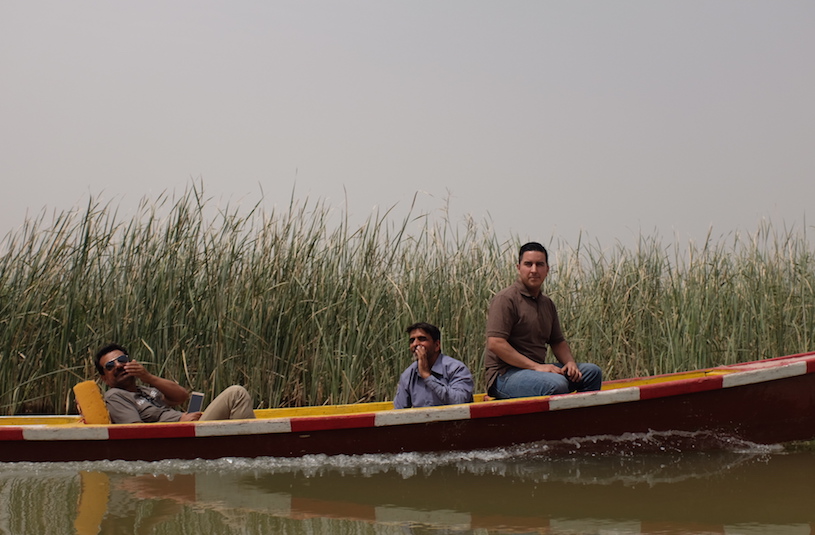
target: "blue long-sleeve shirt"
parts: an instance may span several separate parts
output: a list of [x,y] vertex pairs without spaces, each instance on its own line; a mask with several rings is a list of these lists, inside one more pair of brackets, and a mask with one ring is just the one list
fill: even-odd
[[418,374],[418,363],[414,361],[401,375],[394,403],[396,409],[466,403],[472,402],[474,385],[470,371],[464,363],[447,355],[440,354],[431,368],[431,374],[426,380]]

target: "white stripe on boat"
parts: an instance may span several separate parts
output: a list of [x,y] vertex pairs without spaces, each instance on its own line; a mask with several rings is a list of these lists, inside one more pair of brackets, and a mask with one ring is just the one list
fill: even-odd
[[772,367],[729,374],[723,376],[723,387],[725,388],[757,383],[771,380],[797,376],[806,374],[807,368],[807,363],[803,361],[787,365]]
[[195,427],[196,437],[215,436],[246,435],[276,433],[291,433],[291,421],[287,418],[282,419],[263,420],[261,419],[255,420],[209,421],[199,422]]
[[640,401],[640,389],[637,387],[629,387],[610,390],[580,393],[553,397],[549,402],[549,408],[551,411],[577,408],[636,401]]
[[375,418],[375,427],[398,425],[422,423],[441,421],[461,420],[470,418],[470,404],[462,405],[445,406],[445,407],[405,409],[376,413]]
[[38,426],[24,427],[23,432],[23,436],[25,440],[37,440],[41,441],[58,440],[106,440],[109,438],[107,426],[86,426],[81,424],[76,426]]

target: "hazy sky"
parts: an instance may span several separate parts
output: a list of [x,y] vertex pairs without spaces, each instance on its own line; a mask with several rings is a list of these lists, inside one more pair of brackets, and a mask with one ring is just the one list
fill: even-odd
[[181,192],[200,176],[208,196],[253,204],[264,191],[266,205],[287,205],[293,188],[298,198],[322,199],[362,221],[377,206],[404,214],[418,190],[421,209],[436,212],[450,199],[453,217],[491,218],[501,239],[513,234],[546,242],[555,235],[573,243],[580,231],[608,246],[657,232],[668,240],[702,239],[712,225],[714,236],[755,231],[762,219],[815,232],[815,2],[775,0],[657,1],[199,1],[0,1],[0,237],[21,224],[27,214],[82,205],[91,194],[126,205],[167,190]]

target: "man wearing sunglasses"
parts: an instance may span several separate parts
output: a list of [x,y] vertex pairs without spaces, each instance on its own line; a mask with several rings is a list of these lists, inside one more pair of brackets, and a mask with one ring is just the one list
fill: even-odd
[[[113,423],[168,422],[205,420],[248,419],[254,418],[253,406],[251,397],[243,387],[235,385],[228,388],[215,398],[203,412],[182,412],[172,408],[186,402],[189,397],[188,391],[176,382],[153,375],[139,363],[129,357],[127,350],[118,344],[110,344],[101,348],[95,355],[95,365],[102,378],[109,388],[105,394],[105,401]],[[145,384],[141,386],[137,384],[137,379]]]

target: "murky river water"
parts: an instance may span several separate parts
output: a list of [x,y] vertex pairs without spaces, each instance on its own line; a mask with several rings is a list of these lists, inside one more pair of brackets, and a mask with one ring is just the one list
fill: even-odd
[[226,459],[215,461],[170,461],[155,463],[102,462],[90,463],[0,464],[0,534],[171,534],[194,533],[256,534],[501,533],[596,534],[676,533],[815,534],[815,448],[810,445],[781,448],[722,442],[714,451],[698,451],[698,437],[633,436],[594,448],[588,443],[541,444],[508,450],[465,453],[288,459]]

